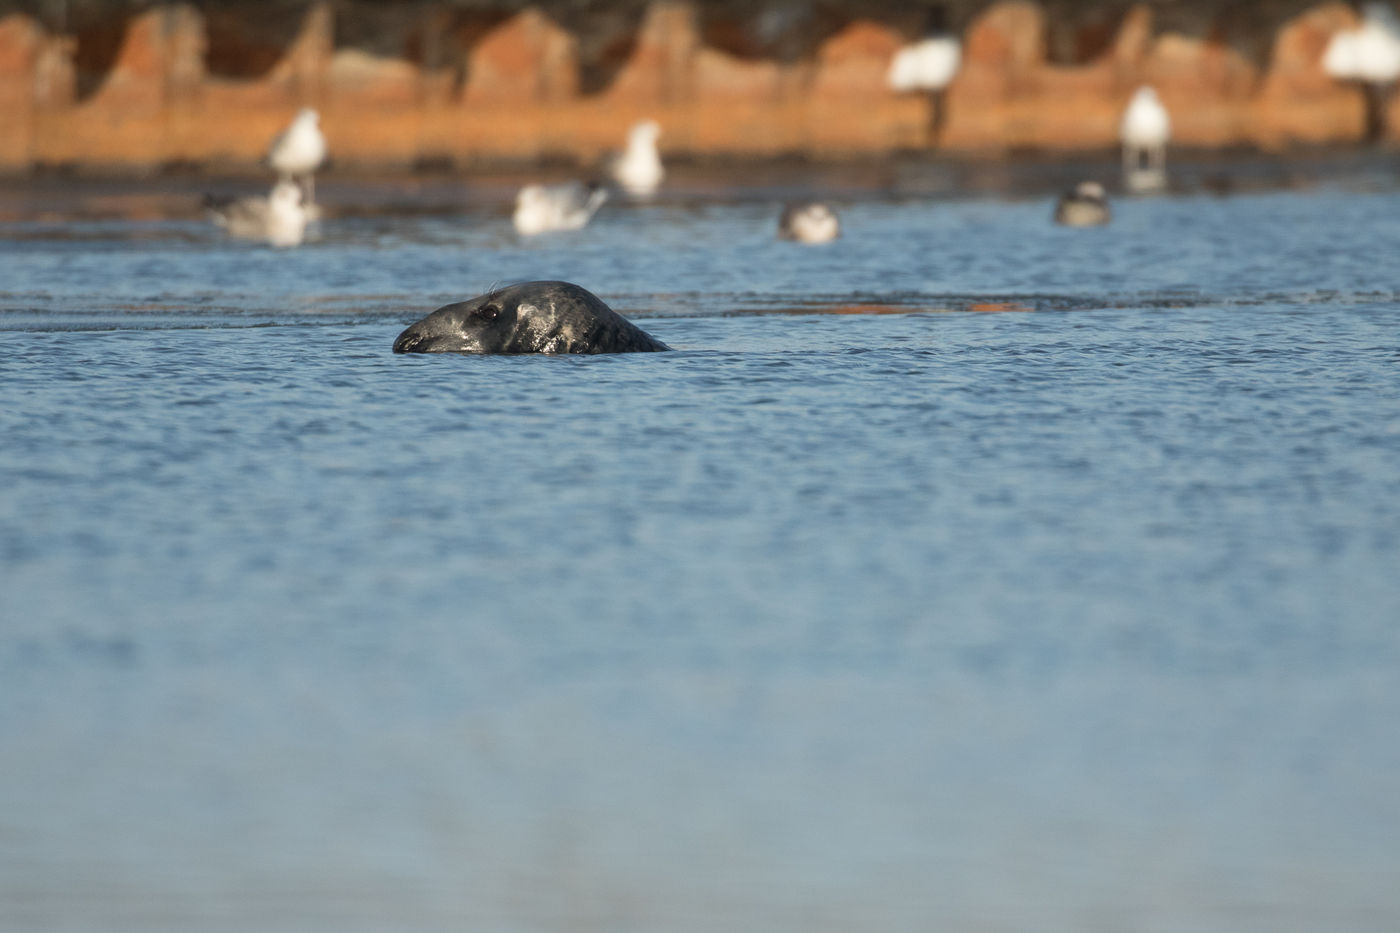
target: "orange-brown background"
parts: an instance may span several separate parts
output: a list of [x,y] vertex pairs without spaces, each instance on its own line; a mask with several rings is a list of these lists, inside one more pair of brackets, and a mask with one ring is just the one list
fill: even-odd
[[1331,34],[1358,21],[1352,7],[1340,2],[1266,5],[1271,13],[1241,20],[1238,3],[1196,3],[1192,29],[1174,29],[1169,14],[1183,3],[1043,5],[1025,0],[947,5],[964,44],[964,65],[946,95],[945,119],[936,138],[929,136],[930,99],[890,93],[884,75],[895,49],[918,36],[922,13],[911,5],[767,5],[721,4],[660,0],[582,14],[563,3],[514,6],[269,1],[248,3],[135,7],[87,3],[85,19],[52,23],[36,12],[0,12],[0,170],[17,172],[39,165],[145,168],[174,164],[253,165],[298,106],[317,106],[337,164],[387,167],[561,158],[586,162],[620,143],[628,123],[647,115],[664,124],[663,151],[710,155],[845,157],[930,146],[956,152],[1085,149],[1114,145],[1120,110],[1137,85],[1153,83],[1172,114],[1175,143],[1198,146],[1331,144],[1360,140],[1365,132],[1364,92],[1326,77],[1319,62]]

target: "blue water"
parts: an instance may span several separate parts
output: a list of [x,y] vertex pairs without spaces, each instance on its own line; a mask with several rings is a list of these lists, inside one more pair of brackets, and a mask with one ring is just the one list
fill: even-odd
[[[227,241],[192,214],[145,220],[84,213],[11,219],[0,239],[0,930],[981,931],[1392,931],[1400,920],[1400,262],[1400,190],[1338,186],[1116,200],[1113,226],[1076,232],[1051,226],[1047,196],[916,197],[847,192],[842,241],[814,249],[775,241],[776,201],[757,193],[609,206],[584,234],[520,242],[495,202],[431,211],[331,212],[317,240],[289,252]],[[526,278],[567,278],[593,290],[678,352],[589,358],[394,357],[388,348],[401,327],[442,303]]]

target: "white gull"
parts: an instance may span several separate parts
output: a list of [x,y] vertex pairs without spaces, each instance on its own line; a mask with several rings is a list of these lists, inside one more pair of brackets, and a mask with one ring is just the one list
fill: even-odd
[[1138,89],[1124,112],[1120,127],[1120,134],[1123,150],[1123,169],[1128,187],[1138,191],[1165,187],[1166,146],[1171,136],[1171,120],[1153,87],[1143,86]]
[[810,244],[824,243],[836,239],[840,234],[840,224],[835,212],[826,204],[819,202],[787,205],[780,216],[778,234],[779,238]]
[[652,120],[645,120],[636,124],[629,130],[627,146],[623,153],[610,163],[610,174],[620,187],[630,194],[644,196],[655,193],[664,176],[664,170],[656,143],[661,131],[659,124]]
[[314,173],[324,162],[327,156],[327,145],[325,137],[319,127],[319,116],[316,110],[304,107],[297,114],[289,126],[271,142],[267,156],[268,162],[283,180],[298,180],[306,183],[308,204],[314,202]]
[[578,230],[585,226],[608,197],[607,189],[574,181],[551,185],[531,184],[518,191],[513,218],[514,225],[519,234],[529,236],[547,232]]
[[275,247],[291,247],[299,245],[303,241],[309,216],[301,188],[294,182],[284,180],[275,184],[269,195],[234,199],[218,199],[206,196],[204,204],[212,220],[234,237],[265,240]]

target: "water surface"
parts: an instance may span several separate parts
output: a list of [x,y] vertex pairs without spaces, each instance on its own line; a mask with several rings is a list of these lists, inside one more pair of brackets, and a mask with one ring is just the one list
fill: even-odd
[[[817,249],[772,238],[781,198],[823,185],[699,186],[645,205],[611,204],[584,234],[518,241],[496,190],[439,188],[406,206],[398,189],[326,185],[329,216],[317,240],[290,252],[227,241],[176,194],[118,191],[123,209],[16,210],[0,235],[0,923],[15,930],[554,930],[1385,931],[1400,925],[1400,740],[1400,380],[1399,194],[1388,181],[1350,175],[1331,184],[1116,200],[1113,226],[1079,232],[1051,226],[1049,195],[1032,185],[956,196],[932,184],[835,187],[846,237]],[[557,276],[588,286],[678,352],[591,358],[393,357],[388,348],[404,323],[497,283]]]

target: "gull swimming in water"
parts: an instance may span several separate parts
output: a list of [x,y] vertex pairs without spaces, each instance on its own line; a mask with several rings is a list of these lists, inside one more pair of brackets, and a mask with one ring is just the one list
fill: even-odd
[[826,243],[837,238],[840,234],[840,224],[835,212],[826,204],[818,202],[790,204],[785,207],[779,219],[778,238],[810,244]]
[[1171,135],[1171,123],[1168,113],[1152,86],[1143,86],[1136,92],[1124,113],[1120,128],[1123,151],[1123,167],[1129,186],[1139,190],[1164,187],[1165,181],[1166,145]]
[[631,195],[646,196],[653,194],[659,186],[665,173],[656,144],[661,131],[659,124],[652,120],[646,120],[633,125],[629,131],[626,149],[610,163],[610,173],[619,186]]
[[1054,221],[1062,225],[1080,227],[1107,224],[1112,218],[1105,190],[1102,184],[1095,181],[1083,181],[1061,197],[1057,204],[1054,215]]
[[231,199],[217,199],[206,195],[204,205],[212,220],[233,236],[251,239],[264,239],[274,247],[293,247],[302,243],[309,218],[301,187],[292,181],[276,182],[269,195]]
[[578,230],[585,226],[608,197],[607,190],[597,185],[588,185],[575,181],[551,185],[531,184],[518,191],[512,220],[518,233],[529,236],[547,232]]
[[325,161],[327,154],[326,140],[319,127],[319,115],[314,108],[302,108],[289,126],[271,142],[267,156],[268,162],[283,180],[304,182],[307,190],[306,200],[308,204],[314,203],[314,173]]

